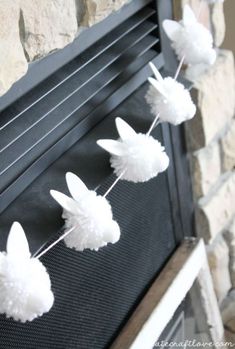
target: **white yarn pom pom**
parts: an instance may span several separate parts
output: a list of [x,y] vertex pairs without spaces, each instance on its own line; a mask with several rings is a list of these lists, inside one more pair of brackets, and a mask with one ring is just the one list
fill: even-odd
[[63,208],[63,217],[65,220],[65,226],[67,231],[74,227],[76,228],[64,238],[66,246],[70,248],[74,248],[78,251],[82,251],[85,249],[97,250],[109,243],[116,243],[120,237],[120,229],[117,223],[113,219],[112,210],[110,205],[104,197],[97,195],[95,191],[89,190],[81,180],[81,179],[72,173],[66,173],[66,179],[69,190],[73,198],[71,198],[59,192],[52,190],[50,192],[53,197]]
[[116,175],[120,177],[122,173],[122,179],[133,182],[145,182],[158,175],[158,173],[165,171],[169,164],[169,159],[159,141],[150,136],[141,133],[137,134],[129,125],[120,118],[116,118],[116,125],[121,139],[120,141],[108,140],[101,140],[97,141],[97,144],[112,154],[110,161]]
[[7,243],[7,252],[0,253],[0,313],[22,322],[31,321],[35,318],[49,311],[53,304],[54,298],[51,288],[51,284],[49,276],[43,264],[37,258],[30,258],[30,254],[27,240],[23,229],[19,223],[15,222],[10,231]]
[[213,48],[213,38],[209,30],[200,23],[198,22],[194,13],[191,8],[187,5],[185,5],[183,13],[183,20],[180,22],[169,20],[163,20],[163,26],[165,31],[168,36],[172,41],[172,46],[180,60],[184,57],[186,64],[191,65],[197,64],[204,63],[211,65],[215,63],[216,57],[216,52]]
[[160,74],[152,63],[149,63],[155,75],[156,79],[150,78],[148,79],[151,84],[145,97],[147,102],[151,108],[151,112],[156,116],[159,112],[159,119],[163,122],[168,122],[174,125],[177,125],[185,121],[191,119],[195,115],[196,111],[196,107],[193,102],[190,95],[189,91],[185,89],[183,85],[172,78],[168,77],[163,79]]

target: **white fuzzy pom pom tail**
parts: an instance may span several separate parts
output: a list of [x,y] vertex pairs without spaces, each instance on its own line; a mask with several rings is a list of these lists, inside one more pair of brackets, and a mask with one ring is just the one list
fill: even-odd
[[54,297],[52,292],[50,279],[45,267],[43,265],[37,258],[30,257],[30,254],[27,240],[23,229],[19,223],[15,222],[13,224],[8,237],[7,246],[7,252],[0,252],[0,313],[12,318],[17,321],[26,322],[42,315],[50,310],[54,301]]
[[[137,134],[126,122],[117,117],[116,122],[117,128],[121,139],[120,141],[108,140],[101,140],[97,141],[97,144],[110,153],[111,157],[110,161],[115,173],[118,177],[122,175],[122,179],[133,182],[145,182],[156,176],[161,172],[165,171],[169,164],[169,159],[165,151],[164,147],[162,147],[159,141],[150,136],[141,133]],[[123,139],[122,136],[125,132],[125,136]]]
[[117,223],[113,219],[111,206],[105,198],[95,193],[97,192],[88,189],[78,176],[72,173],[66,173],[66,179],[69,190],[73,198],[71,198],[64,194],[54,190],[49,191],[52,196],[63,208],[63,217],[65,220],[65,233],[72,228],[74,228],[64,239],[65,243],[67,247],[76,249],[78,251],[82,251],[86,249],[97,250],[102,247],[107,245],[109,243],[116,243],[120,237],[120,229]]

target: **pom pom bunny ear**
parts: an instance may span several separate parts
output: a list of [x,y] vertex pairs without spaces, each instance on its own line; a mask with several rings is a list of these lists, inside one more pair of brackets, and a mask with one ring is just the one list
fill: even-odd
[[176,21],[167,19],[163,21],[163,27],[167,35],[170,39],[174,41],[176,38],[176,34],[182,29],[182,25],[190,25],[194,23],[197,23],[197,19],[193,11],[190,6],[186,4],[184,7],[183,12],[183,17],[182,24],[181,23],[177,22]]
[[120,230],[118,224],[113,219],[111,207],[107,200],[103,197],[96,194],[96,192],[88,189],[78,176],[72,173],[66,173],[66,179],[69,190],[73,198],[71,198],[64,194],[54,190],[49,191],[52,196],[63,208],[63,217],[65,220],[65,227],[66,231],[72,230],[64,239],[66,246],[81,251],[85,249],[97,250],[109,243],[116,243],[120,237]]
[[176,36],[181,29],[182,26],[177,22],[176,21],[165,19],[162,24],[165,32],[169,39],[173,41],[176,39]]
[[190,6],[186,4],[184,7],[183,12],[183,24],[186,25],[191,25],[193,23],[197,23],[197,19],[195,14]]
[[117,117],[115,120],[116,125],[117,129],[118,132],[121,139],[124,140],[130,139],[132,137],[136,135],[136,133],[133,128],[129,125],[123,120],[121,118]]
[[62,193],[58,191],[54,190],[50,190],[50,193],[53,198],[61,205],[64,210],[74,212],[75,215],[77,208],[76,202],[73,199]]
[[120,144],[120,142],[112,140],[104,139],[100,140],[98,140],[97,143],[98,145],[107,151],[111,154],[113,155],[120,156],[124,155],[125,150],[122,144]]
[[7,317],[11,317],[15,320],[23,322],[27,321],[31,321],[35,318],[49,311],[52,306],[54,301],[54,297],[51,291],[51,284],[49,276],[43,264],[36,258],[30,258],[30,253],[28,243],[23,229],[19,223],[14,222],[10,230],[7,242],[7,253],[0,253],[0,313],[3,314],[5,313]]
[[73,198],[78,201],[80,199],[85,195],[87,194],[89,190],[88,189],[84,183],[79,177],[74,174],[70,172],[69,172],[67,173],[66,174],[66,182],[70,193]]
[[157,68],[153,69],[153,65],[150,66],[154,72],[155,76],[157,76],[158,80],[151,78],[148,79],[151,85],[149,88],[145,97],[147,102],[151,108],[151,112],[155,115],[159,115],[159,120],[163,122],[168,122],[174,125],[177,125],[185,121],[191,119],[195,115],[196,111],[196,107],[193,102],[190,95],[189,91],[185,89],[183,85],[173,79],[174,78],[168,77],[159,79],[160,73],[156,74]]
[[[110,161],[116,175],[122,179],[134,182],[144,182],[158,175],[158,173],[165,171],[169,164],[169,159],[160,143],[151,136],[141,133],[137,134],[124,120],[117,118],[116,123],[121,140],[120,141],[102,140],[97,141],[97,144],[112,154]],[[111,148],[110,149],[107,142],[115,142],[115,147],[122,150],[119,152],[113,152]]]
[[7,254],[13,258],[24,258],[28,259],[30,258],[30,254],[28,242],[23,229],[21,225],[17,222],[14,222],[11,227],[8,237],[6,249],[7,250]]
[[148,78],[149,83],[163,96],[167,99],[168,97],[166,91],[164,89],[163,84],[154,79],[150,77],[151,78]]
[[156,80],[160,82],[160,84],[163,80],[163,79],[160,73],[156,67],[152,62],[149,62],[149,65],[152,71],[155,76]]
[[[104,140],[98,140],[97,143],[98,145],[110,153],[110,154],[118,156],[123,156],[125,153],[125,147],[122,143],[118,141],[112,140],[102,139]],[[133,137],[137,134],[136,133],[132,127],[125,122],[125,121],[118,117],[115,120],[116,125],[118,133],[122,141],[123,140],[124,141]]]

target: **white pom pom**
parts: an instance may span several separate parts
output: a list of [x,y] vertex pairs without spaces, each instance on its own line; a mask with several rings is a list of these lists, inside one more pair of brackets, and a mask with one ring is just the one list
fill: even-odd
[[189,65],[204,63],[211,65],[214,64],[216,57],[216,52],[213,48],[213,38],[209,30],[200,23],[197,20],[191,8],[185,4],[183,16],[183,20],[179,23],[171,20],[163,20],[163,26],[165,31],[168,36],[172,41],[172,46],[180,61],[184,56],[185,60],[185,63]]
[[189,91],[185,89],[183,85],[170,77],[158,80],[158,81],[152,78],[148,79],[151,84],[145,97],[147,102],[151,108],[151,112],[155,115],[159,114],[159,119],[163,122],[168,122],[174,125],[177,125],[185,121],[191,119],[195,115],[196,111],[196,107],[193,102],[190,95]]
[[59,192],[52,190],[51,194],[56,201],[63,207],[63,217],[65,220],[65,226],[67,231],[74,227],[76,228],[64,238],[66,246],[70,248],[74,248],[78,251],[82,251],[85,249],[97,250],[109,243],[116,243],[120,237],[120,229],[117,223],[113,219],[112,210],[110,205],[104,197],[97,195],[95,191],[88,190],[84,183],[75,175],[71,173],[66,173],[66,179],[69,190],[73,198],[71,198]]
[[108,140],[100,140],[96,143],[112,154],[110,161],[116,175],[119,176],[123,173],[122,179],[134,182],[144,182],[158,175],[158,173],[165,171],[169,164],[169,159],[159,141],[156,140],[151,136],[145,134],[137,133],[125,122],[121,119],[117,117],[116,122],[117,128],[121,139],[120,141]]
[[7,244],[7,252],[0,253],[0,313],[22,322],[31,321],[35,318],[49,311],[53,304],[54,298],[51,288],[51,284],[49,276],[43,264],[37,258],[30,258],[30,254],[27,240],[24,232],[20,224],[15,221],[10,231]]

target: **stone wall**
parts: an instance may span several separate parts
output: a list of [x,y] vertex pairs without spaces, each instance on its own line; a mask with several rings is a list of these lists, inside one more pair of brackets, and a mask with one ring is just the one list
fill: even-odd
[[114,11],[118,10],[126,3],[131,0],[33,0],[0,0],[0,96],[6,92],[12,85],[16,81],[24,75],[27,71],[29,63],[45,56],[56,50],[61,49],[74,40],[74,39],[84,28],[95,24],[102,20]]
[[[210,15],[210,27],[214,35],[215,43],[218,48],[217,62],[205,73],[194,80],[194,87],[192,92],[193,98],[197,106],[197,114],[194,119],[187,123],[185,127],[188,148],[190,158],[194,197],[196,209],[196,227],[197,235],[203,238],[207,245],[208,257],[217,298],[223,313],[231,315],[224,318],[225,324],[235,323],[235,299],[234,295],[235,289],[235,116],[235,77],[233,52],[219,48],[223,41],[225,34],[225,23],[223,9],[223,3],[217,3],[208,7]],[[188,0],[189,3],[196,5],[197,0]],[[187,0],[179,0],[182,5]],[[235,334],[235,326],[233,329]]]

